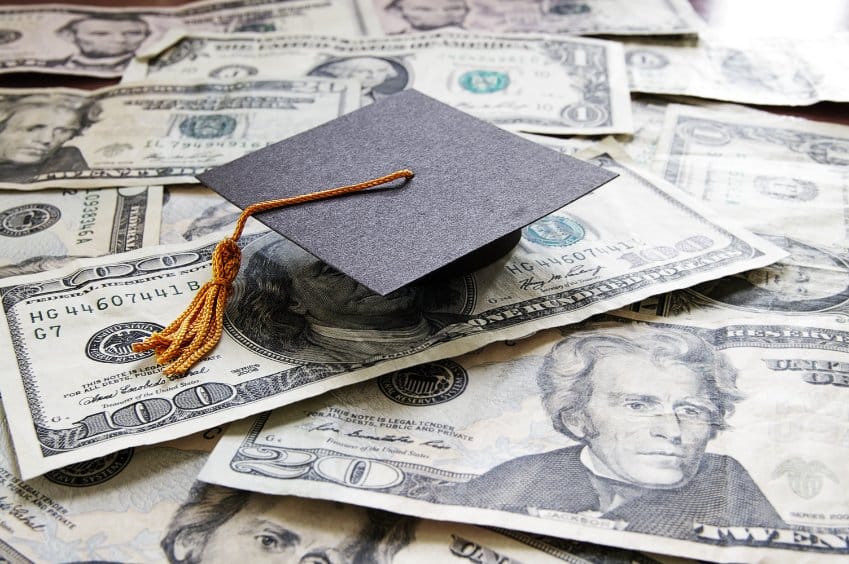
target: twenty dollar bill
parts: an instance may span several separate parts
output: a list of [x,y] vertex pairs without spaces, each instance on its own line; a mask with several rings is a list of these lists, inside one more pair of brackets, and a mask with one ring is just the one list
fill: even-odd
[[351,80],[306,77],[294,80],[207,81],[193,84],[143,84],[115,86],[90,92],[70,89],[22,90],[0,90],[0,119],[4,119],[0,148],[0,187],[27,190],[50,187],[83,188],[123,185],[141,185],[198,181],[193,177],[208,169],[330,120],[360,106],[359,85]]

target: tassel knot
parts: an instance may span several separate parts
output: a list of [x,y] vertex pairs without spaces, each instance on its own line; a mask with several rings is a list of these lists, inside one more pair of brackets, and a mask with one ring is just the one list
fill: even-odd
[[227,299],[232,291],[232,284],[239,271],[241,260],[241,251],[234,239],[226,238],[217,245],[212,256],[213,278],[201,287],[187,309],[173,322],[160,332],[155,332],[144,341],[133,344],[133,351],[138,352],[153,350],[158,364],[172,363],[162,371],[165,375],[183,374],[195,363],[204,356],[217,344],[223,331],[223,319]]
[[213,278],[212,282],[216,282],[222,285],[229,286],[235,279],[239,271],[241,263],[241,252],[235,240],[231,238],[225,238],[216,247],[212,256],[212,266]]
[[158,364],[169,364],[162,372],[167,375],[183,374],[217,345],[223,331],[223,320],[227,299],[232,291],[232,283],[239,272],[241,261],[241,251],[237,243],[247,220],[252,214],[271,209],[313,201],[364,190],[402,178],[409,179],[413,177],[413,171],[404,169],[385,176],[357,184],[293,197],[257,203],[245,208],[238,220],[232,236],[224,239],[217,245],[212,254],[212,279],[203,285],[185,311],[166,328],[152,334],[146,340],[132,344],[133,352],[153,351]]

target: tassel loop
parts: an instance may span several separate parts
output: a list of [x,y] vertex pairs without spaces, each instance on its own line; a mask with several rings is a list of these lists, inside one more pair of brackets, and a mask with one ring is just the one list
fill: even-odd
[[132,344],[133,352],[153,351],[158,365],[171,363],[162,370],[165,375],[182,375],[216,346],[223,332],[223,322],[227,299],[232,292],[232,284],[238,274],[241,263],[241,251],[237,243],[247,220],[251,215],[267,210],[328,198],[364,190],[400,179],[408,180],[414,176],[411,170],[403,169],[382,177],[356,184],[308,194],[253,204],[244,209],[238,220],[233,235],[222,240],[212,252],[212,279],[203,285],[185,311],[166,328],[152,334],[146,340]]

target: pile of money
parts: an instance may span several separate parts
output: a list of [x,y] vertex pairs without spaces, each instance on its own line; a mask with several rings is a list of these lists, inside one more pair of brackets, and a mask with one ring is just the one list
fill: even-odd
[[[849,35],[792,40],[723,37],[707,31],[687,0],[360,0],[204,0],[172,8],[107,8],[53,4],[0,7],[0,74],[21,71],[98,77],[95,89],[0,88],[0,558],[12,562],[426,562],[678,562],[688,560],[827,563],[849,557],[849,427],[844,398],[849,382],[849,127],[760,111],[742,104],[786,106],[848,100],[843,69]],[[520,242],[505,258],[469,274],[412,286],[416,299],[406,306],[380,307],[380,295],[353,301],[348,286],[315,274],[323,308],[289,298],[297,283],[286,266],[319,260],[252,219],[241,238],[242,260],[218,345],[184,375],[165,376],[151,354],[132,349],[183,310],[210,275],[213,248],[232,231],[241,210],[197,182],[196,175],[411,87],[536,143],[619,174],[598,190],[524,228]],[[333,314],[344,305],[359,324]]]

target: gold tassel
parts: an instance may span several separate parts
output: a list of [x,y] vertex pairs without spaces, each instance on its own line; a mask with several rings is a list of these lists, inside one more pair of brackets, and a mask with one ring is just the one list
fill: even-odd
[[162,372],[167,375],[183,374],[216,346],[222,334],[224,313],[227,300],[232,291],[232,283],[239,272],[241,261],[241,252],[237,242],[242,233],[246,221],[251,215],[264,211],[364,190],[402,178],[406,180],[415,176],[411,170],[403,169],[382,177],[356,184],[308,194],[253,204],[245,209],[240,216],[232,236],[224,239],[216,247],[212,256],[212,279],[203,285],[185,311],[167,327],[159,332],[155,332],[142,342],[134,343],[132,347],[135,352],[154,351],[157,363],[161,365],[170,363]]

